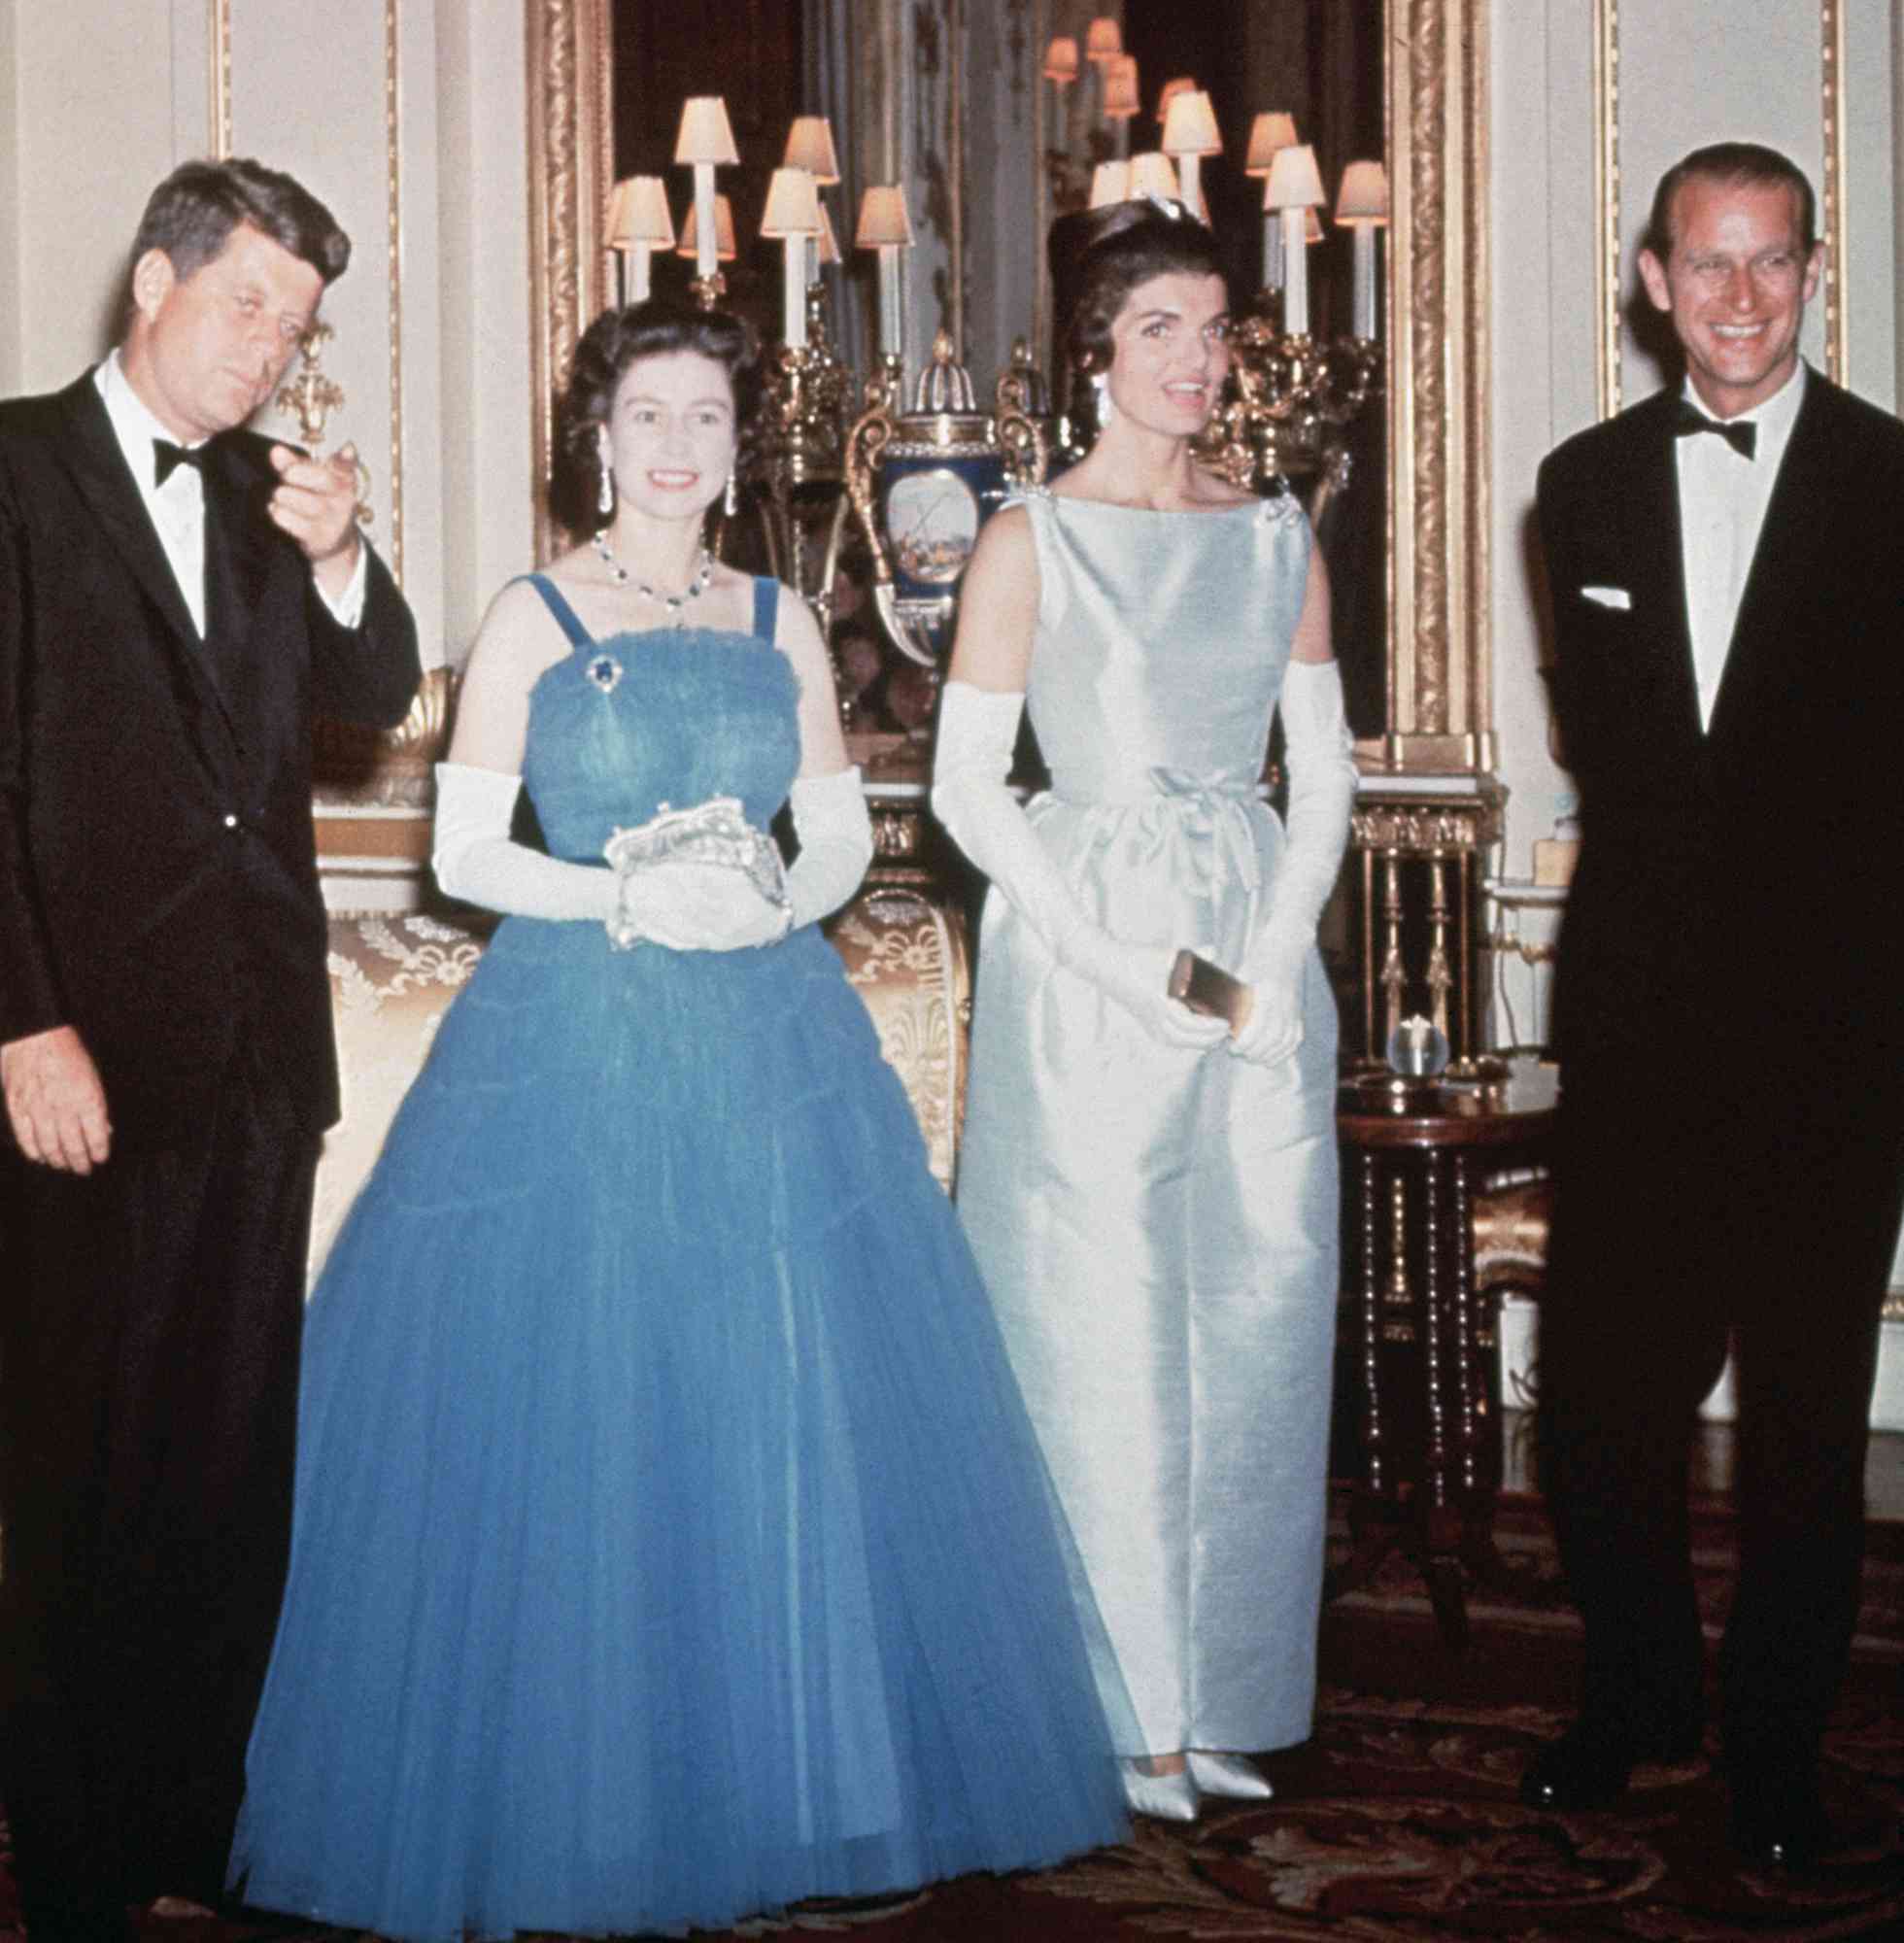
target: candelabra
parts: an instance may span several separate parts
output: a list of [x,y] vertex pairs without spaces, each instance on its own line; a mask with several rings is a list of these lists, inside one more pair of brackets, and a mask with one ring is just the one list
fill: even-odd
[[1380,389],[1382,346],[1372,338],[1344,336],[1322,344],[1308,332],[1283,333],[1275,294],[1266,291],[1260,307],[1236,320],[1232,330],[1233,387],[1199,441],[1199,456],[1241,487],[1258,486],[1279,475],[1316,479],[1310,513],[1318,521],[1330,496],[1348,482],[1347,428]]

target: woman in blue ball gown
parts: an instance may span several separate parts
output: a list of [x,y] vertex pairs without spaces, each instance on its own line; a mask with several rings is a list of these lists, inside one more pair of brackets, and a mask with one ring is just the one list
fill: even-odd
[[[562,446],[602,509],[595,538],[497,597],[474,650],[439,795],[435,864],[452,892],[510,912],[452,1011],[327,1263],[307,1320],[291,1577],[251,1754],[231,1879],[251,1902],[403,1938],[684,1931],[819,1895],[870,1895],[970,1870],[1034,1867],[1118,1838],[1125,1824],[1090,1645],[1067,1599],[1067,1538],[983,1289],[866,1011],[814,921],[853,893],[871,851],[858,772],[846,767],[824,645],[801,603],[710,560],[700,526],[734,463],[740,325],[652,303],[603,317],[578,347]],[[790,796],[800,850],[784,882],[751,841]],[[510,840],[520,772],[552,854]]]

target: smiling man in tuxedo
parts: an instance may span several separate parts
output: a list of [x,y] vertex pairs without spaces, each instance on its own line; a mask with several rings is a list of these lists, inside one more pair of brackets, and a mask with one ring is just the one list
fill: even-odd
[[1647,294],[1683,350],[1686,381],[1563,443],[1543,464],[1537,500],[1555,617],[1554,698],[1566,760],[1581,787],[1582,842],[1556,963],[1555,1032],[1565,1085],[1541,1355],[1545,1477],[1587,1650],[1580,1720],[1529,1768],[1524,1798],[1555,1809],[1603,1807],[1624,1792],[1635,1764],[1689,1757],[1703,1743],[1702,1643],[1689,1558],[1686,1467],[1695,1411],[1733,1346],[1739,1402],[1735,1485],[1742,1570],[1721,1651],[1721,1737],[1736,1848],[1750,1859],[1804,1866],[1831,1844],[1817,1770],[1820,1735],[1846,1662],[1860,1590],[1863,1468],[1880,1315],[1904,1183],[1904,985],[1890,951],[1904,846],[1894,745],[1904,711],[1903,426],[1806,367],[1798,339],[1823,267],[1809,182],[1783,154],[1730,142],[1694,152],[1662,180],[1640,264]]
[[128,323],[120,348],[60,393],[0,404],[0,1778],[31,1937],[119,1937],[129,1901],[217,1897],[287,1559],[303,1267],[318,1142],[338,1105],[311,810],[310,732],[315,710],[389,726],[402,719],[420,678],[415,627],[395,584],[357,532],[354,460],[316,459],[241,429],[271,394],[351,246],[325,208],[289,177],[235,159],[181,166],[153,194],[133,247]]

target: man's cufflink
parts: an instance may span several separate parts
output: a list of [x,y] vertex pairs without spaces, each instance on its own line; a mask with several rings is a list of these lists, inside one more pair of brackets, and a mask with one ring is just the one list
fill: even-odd
[[1607,608],[1625,611],[1632,608],[1632,600],[1629,592],[1625,588],[1588,585],[1580,590],[1582,599]]

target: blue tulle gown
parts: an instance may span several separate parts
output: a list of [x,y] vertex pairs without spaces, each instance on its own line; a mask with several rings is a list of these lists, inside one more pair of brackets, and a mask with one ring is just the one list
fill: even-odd
[[[1041,1865],[1119,1837],[1125,1820],[1087,1633],[1069,1597],[1066,1535],[981,1284],[864,1007],[816,927],[770,947],[715,954],[611,948],[600,925],[507,918],[451,1012],[329,1260],[308,1313],[290,1581],[251,1755],[231,1878],[252,1902],[413,1940],[535,1931],[680,1933],[815,1895],[869,1894],[967,1871]],[[594,861],[616,825],[728,793],[763,827],[783,802],[799,761],[796,675],[771,642],[776,587],[763,582],[752,634],[678,629],[593,641],[561,610],[576,649],[533,690],[525,778],[554,853]]]

